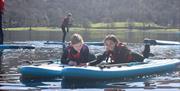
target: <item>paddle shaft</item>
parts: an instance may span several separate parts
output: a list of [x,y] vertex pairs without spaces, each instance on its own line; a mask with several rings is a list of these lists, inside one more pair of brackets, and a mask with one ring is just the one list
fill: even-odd
[[130,66],[131,65],[144,64],[148,62],[132,62],[130,63],[126,63],[114,64],[109,64],[97,65],[99,67],[108,67],[121,66]]
[[35,47],[33,46],[26,46],[14,45],[0,45],[0,49],[35,49]]

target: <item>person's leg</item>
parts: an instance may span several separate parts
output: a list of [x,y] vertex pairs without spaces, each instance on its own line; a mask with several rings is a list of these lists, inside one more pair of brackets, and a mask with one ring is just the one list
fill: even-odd
[[3,44],[4,37],[2,27],[2,13],[0,13],[0,44]]
[[69,27],[67,27],[67,32],[69,32]]
[[65,27],[62,27],[63,36],[62,40],[63,44],[65,42],[66,32]]
[[3,43],[4,38],[3,40],[4,35],[3,37],[3,32],[0,28],[0,44],[4,44]]
[[3,50],[0,50],[0,73],[3,73],[2,66],[3,56],[2,58],[3,54]]
[[[0,44],[3,44],[4,38],[2,26],[2,12],[0,12]],[[2,63],[3,57],[2,59],[3,51],[4,50],[0,50],[0,73],[3,73],[2,67]]]
[[99,55],[98,54],[97,59],[94,55],[95,59],[90,61],[89,64],[90,66],[94,66],[101,63],[104,59],[105,59],[103,55]]

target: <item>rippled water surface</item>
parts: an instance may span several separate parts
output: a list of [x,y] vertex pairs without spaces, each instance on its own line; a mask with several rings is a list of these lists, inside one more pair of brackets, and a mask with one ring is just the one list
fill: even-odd
[[[49,60],[56,60],[60,59],[62,52],[62,46],[60,45],[55,45],[51,44],[51,45],[44,44],[44,41],[29,41],[27,42],[14,42],[11,44],[18,45],[32,45],[36,47],[36,48],[31,50],[27,49],[7,49],[2,51],[1,67],[0,80],[0,90],[25,91],[23,90],[40,91],[49,91],[53,90],[60,91],[64,90],[65,91],[71,90],[80,91],[127,91],[125,90],[132,91],[130,90],[137,91],[142,91],[152,89],[155,91],[162,91],[166,90],[171,91],[180,91],[180,68],[175,71],[162,74],[156,74],[148,76],[140,77],[125,79],[104,80],[99,81],[87,80],[65,80],[60,78],[48,79],[27,79],[21,78],[21,76],[17,71],[17,67],[22,65],[37,64],[47,63],[44,61]],[[155,46],[151,46],[151,52],[156,55],[155,56],[150,58],[155,59],[179,59],[180,61],[180,46],[178,45],[167,45],[161,46],[157,45]],[[128,44],[128,47],[134,51],[140,53],[143,49],[143,44]],[[91,52],[96,54],[98,53],[102,53],[105,47],[101,46],[89,46]]]

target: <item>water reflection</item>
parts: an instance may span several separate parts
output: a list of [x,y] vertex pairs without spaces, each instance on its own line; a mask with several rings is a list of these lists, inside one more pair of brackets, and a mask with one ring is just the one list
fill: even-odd
[[104,88],[104,91],[124,91],[124,89],[161,89],[167,89],[169,88],[174,89],[178,89],[180,84],[179,75],[173,75],[173,76],[170,74],[176,74],[176,72],[171,73],[159,74],[148,76],[140,77],[136,78],[122,79],[101,80],[93,80],[85,79],[87,80],[77,79],[74,80],[70,79],[55,78],[51,79],[30,79],[22,78],[20,79],[21,83],[25,85],[25,87],[37,87],[41,89],[85,89],[89,88],[94,89],[94,88],[99,89]]
[[[179,71],[175,71],[173,72],[165,73],[161,73],[149,75],[136,77],[130,78],[115,79],[107,80],[99,80],[93,79],[93,80],[88,79],[84,80],[80,79],[63,79],[61,82],[61,87],[63,88],[70,89],[87,88],[124,88],[122,89],[129,88],[142,88],[146,89],[163,88],[179,88],[180,84],[179,75]],[[172,85],[172,84],[176,84],[177,85]],[[173,74],[175,75],[172,75]]]
[[[62,89],[77,89],[82,88],[80,89],[85,88],[144,88],[144,82],[152,77],[148,76],[150,77],[146,76],[148,77],[135,78],[131,78],[117,79],[104,80],[88,79],[65,79],[59,78],[43,79],[33,79],[27,78],[29,79],[22,77],[20,78],[20,82],[26,86],[31,87],[37,87],[46,88],[44,87],[49,88],[56,87],[56,88],[58,87]],[[135,83],[137,85],[134,85]],[[132,84],[133,82],[134,84]]]
[[41,79],[42,78],[37,79],[33,79],[29,78],[20,77],[20,82],[26,86],[27,87],[37,87],[43,89],[49,89],[49,88],[53,89],[51,88],[56,89],[54,88],[58,89],[56,88],[61,88],[61,80],[63,79],[57,78]]
[[[129,88],[134,87],[132,88],[137,88],[141,87],[142,88],[144,87],[144,83],[143,82],[151,78],[152,77],[148,77],[144,76],[144,77],[137,78],[137,77],[130,78],[114,79],[105,80],[89,79],[63,79],[61,82],[61,83],[62,88],[69,88],[73,89],[80,88]],[[131,83],[137,83],[137,85],[131,85]],[[139,82],[141,83],[138,83]]]

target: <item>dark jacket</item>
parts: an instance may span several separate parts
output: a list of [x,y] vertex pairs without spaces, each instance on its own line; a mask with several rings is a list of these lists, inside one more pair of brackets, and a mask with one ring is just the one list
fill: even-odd
[[70,18],[69,17],[65,17],[63,20],[62,25],[61,23],[61,27],[69,27],[71,25],[70,22]]
[[65,49],[61,58],[61,63],[63,64],[67,64],[70,62],[68,61],[73,61],[77,62],[77,64],[83,63],[87,63],[89,59],[88,60],[89,53],[89,49],[87,45],[83,44],[83,46],[80,51],[80,53],[79,53],[71,46],[69,46]]
[[132,61],[133,58],[132,57],[130,53],[132,52],[124,45],[125,44],[120,43],[115,47],[114,51],[108,51],[104,52],[105,57],[107,58],[111,58],[111,63],[126,63]]

